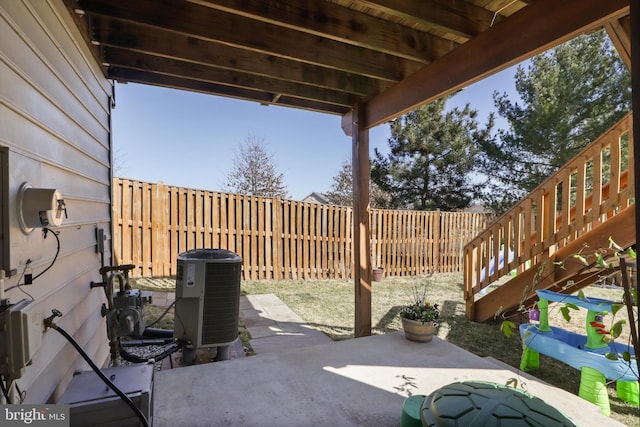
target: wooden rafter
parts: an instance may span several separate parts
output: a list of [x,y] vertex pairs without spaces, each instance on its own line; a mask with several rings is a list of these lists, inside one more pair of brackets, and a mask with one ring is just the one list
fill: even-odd
[[262,102],[268,97],[280,105],[312,107],[328,113],[345,114],[356,103],[365,102],[481,34],[494,23],[505,19],[518,9],[528,7],[525,0],[511,1],[505,12],[496,13],[501,6],[502,0],[479,1],[475,0],[403,0],[399,1],[337,0],[264,1],[256,0],[61,0],[66,3],[107,77],[123,81],[133,75],[137,82],[153,84],[183,84],[182,88]]
[[[214,83],[231,87],[260,91],[264,88],[269,88],[268,93],[280,93],[295,94],[297,98],[321,101],[330,104],[340,105],[348,109],[357,99],[351,94],[319,88],[317,86],[286,81],[247,73],[235,72],[200,64],[190,63],[190,69],[189,78],[198,81]],[[143,54],[126,50],[116,49],[110,49],[104,59],[110,66],[110,75],[116,76],[119,68],[139,71],[152,70],[154,74],[159,74],[180,77],[185,66],[184,62],[172,59]]]
[[[241,49],[268,54],[334,69],[392,81],[398,81],[418,70],[423,64],[418,62],[402,60],[395,56],[362,48],[358,46],[348,45],[314,35],[302,33],[288,28],[249,19],[245,17],[198,6],[190,3],[159,0],[137,0],[133,2],[126,0],[79,0],[79,5],[85,12],[123,21],[131,20],[133,16],[137,25],[162,28],[192,37],[226,44]],[[189,21],[175,19],[180,16],[190,16]]]
[[225,44],[199,39],[158,28],[149,28],[144,31],[135,32],[121,22],[95,17],[93,21],[93,34],[104,49],[102,61],[108,64],[109,48],[125,49],[131,52],[169,58],[185,62],[183,74],[188,74],[190,63],[199,64],[233,72],[245,73],[268,77],[278,76],[281,80],[306,84],[328,89],[337,89],[359,96],[368,96],[378,92],[383,88],[390,86],[390,83],[384,84],[379,80],[361,78],[354,74],[299,62],[266,54],[236,49]]
[[433,25],[451,32],[467,40],[476,36],[490,27],[492,23],[499,22],[503,17],[473,4],[461,1],[441,0],[428,0],[419,2],[407,0],[358,0],[358,2],[378,9],[402,19],[419,23],[425,26]]
[[[112,79],[145,84],[151,84],[165,88],[182,89],[203,93],[210,93],[215,92],[223,96],[241,99],[251,99],[264,105],[268,105],[274,103],[274,93],[270,93],[265,91],[258,91],[242,88],[238,88],[220,84],[160,74],[151,74],[147,72],[138,70],[113,68],[111,76]],[[299,98],[280,96],[277,100],[278,104],[303,109],[315,111],[326,111],[338,114],[346,108],[333,104],[325,104],[315,100],[307,100]]]
[[[447,53],[458,44],[447,39],[386,20],[365,14],[354,15],[353,10],[334,3],[311,0],[298,0],[294,2],[272,2],[269,8],[264,8],[264,2],[256,0],[190,0],[191,2],[222,11],[309,34],[328,38],[335,41],[401,57],[410,60],[426,64]],[[394,38],[387,37],[390,34],[396,34]],[[406,42],[398,43],[398,39]]]
[[621,58],[629,70],[631,70],[631,58],[630,19],[628,15],[620,19],[615,19],[606,23],[604,27]]

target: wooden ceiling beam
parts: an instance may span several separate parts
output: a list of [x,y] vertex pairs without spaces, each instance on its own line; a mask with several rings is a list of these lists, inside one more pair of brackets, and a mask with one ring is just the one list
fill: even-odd
[[265,54],[235,49],[226,45],[194,38],[172,32],[148,27],[135,31],[129,26],[118,20],[95,17],[93,21],[93,35],[95,40],[100,40],[100,44],[105,47],[104,52],[108,52],[110,47],[125,48],[133,51],[205,65],[210,65],[223,69],[279,79],[290,82],[312,85],[327,89],[343,91],[358,96],[370,96],[389,87],[391,83],[314,65],[302,63],[287,59]]
[[[367,104],[366,117],[366,127],[370,128],[391,120],[424,104],[460,89],[572,38],[587,30],[598,27],[613,19],[621,18],[629,13],[629,0],[567,0],[563,1],[551,0],[538,0],[456,49],[450,53],[371,99]],[[351,122],[349,114],[343,120],[343,124]],[[348,126],[342,126],[345,131],[349,131]]]
[[269,88],[270,93],[293,96],[304,99],[338,105],[348,108],[358,99],[348,93],[329,90],[313,86],[239,72],[235,72],[199,64],[183,62],[172,59],[113,48],[104,51],[104,60],[108,69],[108,77],[111,77],[110,67],[121,69],[127,68],[142,71],[150,71],[154,73],[201,81],[239,88],[259,91],[263,88]]
[[331,104],[325,104],[308,100],[286,96],[281,96],[273,99],[273,102],[268,104],[297,108],[318,112],[342,115],[349,109]]
[[115,18],[140,25],[162,28],[205,40],[215,41],[251,51],[264,53],[370,77],[392,81],[399,81],[421,68],[425,64],[400,58],[388,54],[377,52],[289,29],[189,3],[165,0],[78,0],[78,7],[86,13]]
[[239,88],[172,76],[143,71],[109,67],[109,78],[120,81],[145,84],[168,88],[192,91],[207,94],[212,94],[255,102],[265,105],[276,105],[285,106],[313,111],[336,114],[344,114],[348,109],[341,106],[291,97],[279,97],[276,104],[272,103],[278,94]]
[[[366,5],[374,9],[382,10],[386,13],[411,22],[416,22],[425,26],[435,26],[469,40],[489,28],[494,20],[494,14],[487,10],[468,2],[451,0],[425,0],[421,1],[409,0],[356,0],[356,2]],[[499,22],[502,17],[498,15],[494,22]]]
[[264,7],[264,2],[259,0],[189,0],[190,2],[237,15],[331,39],[339,42],[374,50],[416,61],[428,63],[444,55],[457,46],[457,43],[423,31],[418,30],[353,10],[334,3],[313,0],[271,1],[268,8]]
[[76,10],[76,5],[75,0],[63,0],[70,12],[70,15],[80,31],[81,34],[97,64],[100,64],[102,60],[100,51],[99,46],[92,44],[90,36],[91,32],[91,27],[83,12],[77,9]]

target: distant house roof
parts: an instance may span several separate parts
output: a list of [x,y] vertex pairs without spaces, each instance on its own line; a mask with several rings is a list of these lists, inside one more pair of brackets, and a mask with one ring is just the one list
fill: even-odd
[[472,204],[468,207],[462,210],[465,212],[476,213],[491,213],[491,210],[486,207],[482,202],[477,202]]
[[329,200],[327,200],[325,196],[320,193],[316,192],[312,192],[301,201],[306,202],[324,204],[330,204]]

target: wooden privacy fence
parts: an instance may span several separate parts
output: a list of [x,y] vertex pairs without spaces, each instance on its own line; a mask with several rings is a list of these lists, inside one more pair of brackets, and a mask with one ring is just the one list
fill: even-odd
[[[243,260],[243,279],[322,279],[331,278],[348,279],[352,277],[352,208],[345,207],[206,191],[114,178],[113,191],[114,254],[116,264],[136,264],[133,277],[163,277],[176,275],[176,255],[187,250],[201,248],[221,248],[237,253]],[[416,275],[431,271],[444,272],[462,271],[464,244],[485,227],[487,218],[484,213],[371,210],[372,265],[384,267],[386,275]]]

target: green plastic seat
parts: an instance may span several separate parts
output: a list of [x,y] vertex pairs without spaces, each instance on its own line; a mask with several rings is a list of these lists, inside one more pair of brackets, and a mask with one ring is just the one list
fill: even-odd
[[426,397],[425,395],[416,395],[408,397],[404,402],[402,413],[400,427],[422,427],[421,417],[420,412],[424,401]]

